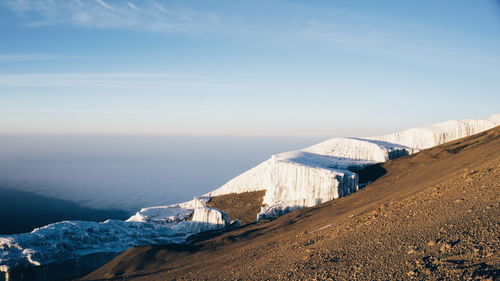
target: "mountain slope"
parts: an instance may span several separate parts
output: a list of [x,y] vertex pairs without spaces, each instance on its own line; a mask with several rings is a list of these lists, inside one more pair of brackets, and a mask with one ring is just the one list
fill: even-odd
[[[275,218],[290,211],[306,207],[310,207],[351,194],[360,188],[359,180],[358,171],[368,166],[407,155],[415,153],[421,150],[488,130],[500,124],[500,113],[483,120],[453,120],[423,127],[415,128],[383,136],[365,137],[336,137],[303,149],[273,155],[267,160],[230,180],[226,184],[202,196],[208,198],[235,193],[239,194],[266,191],[256,220],[270,218]],[[180,220],[186,219],[193,210],[188,207],[193,205],[194,200],[180,204],[146,208],[142,209],[127,221],[150,222]],[[182,210],[183,215],[179,215],[179,210]]]
[[142,280],[175,280],[210,279],[218,280],[241,279],[245,280],[274,279],[278,280],[301,279],[341,280],[354,279],[364,280],[381,279],[432,279],[441,278],[451,280],[471,278],[476,279],[486,278],[492,280],[499,276],[500,261],[498,257],[500,224],[500,127],[469,137],[451,142],[382,164],[377,168],[383,175],[365,188],[349,196],[314,207],[296,211],[269,222],[254,223],[242,228],[196,242],[187,246],[152,246],[129,249],[107,264],[85,278],[89,280],[125,276]]

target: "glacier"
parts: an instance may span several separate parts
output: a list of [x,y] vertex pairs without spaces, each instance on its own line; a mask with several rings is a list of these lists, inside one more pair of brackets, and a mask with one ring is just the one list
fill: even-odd
[[[172,243],[184,243],[188,237],[196,233],[223,228],[230,225],[229,216],[219,209],[206,207],[207,197],[198,197],[186,203],[167,207],[145,208],[126,221],[114,220],[108,220],[100,223],[84,221],[64,221],[55,223],[36,229],[29,233],[0,236],[0,280],[2,280],[2,272],[6,273],[24,268],[34,267],[41,267],[41,276],[45,270],[43,266],[55,263],[65,263],[75,266],[79,266],[78,258],[100,254],[104,254],[108,257],[103,263],[131,247]],[[64,279],[78,277],[56,275],[56,279]],[[4,277],[3,280],[10,280]]]
[[265,190],[262,207],[255,220],[272,218],[299,208],[315,206],[328,201],[351,194],[360,188],[359,178],[356,171],[368,166],[415,153],[421,150],[487,130],[500,125],[500,113],[484,120],[470,120],[450,121],[382,136],[364,137],[336,137],[300,150],[276,154],[253,168],[239,175],[213,191],[187,202],[165,206],[143,208],[125,221],[110,220],[103,222],[66,221],[48,225],[34,230],[30,233],[0,236],[0,281],[2,272],[7,273],[20,268],[38,267],[80,258],[99,253],[108,253],[117,254],[130,247],[168,243],[184,243],[189,236],[200,232],[223,228],[234,223],[222,210],[207,207],[206,203],[213,197],[226,194]]
[[204,195],[211,196],[262,190],[266,191],[263,202],[264,206],[257,216],[257,220],[265,218],[272,218],[292,210],[304,207],[311,207],[333,199],[345,196],[359,189],[359,179],[355,172],[367,166],[415,153],[421,150],[484,131],[500,125],[500,113],[485,120],[454,120],[382,136],[366,137],[336,137],[301,150],[277,154],[257,166],[238,176],[219,188]]

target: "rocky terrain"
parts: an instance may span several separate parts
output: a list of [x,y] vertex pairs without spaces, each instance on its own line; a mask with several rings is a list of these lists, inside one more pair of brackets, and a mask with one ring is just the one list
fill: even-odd
[[255,222],[258,214],[263,204],[262,203],[265,191],[255,191],[253,192],[235,193],[217,196],[211,199],[207,204],[207,206],[223,210],[228,214],[230,218],[235,218],[239,220],[241,224],[246,224]]
[[479,134],[454,141],[408,156],[390,161],[360,173],[360,178],[370,178],[373,182],[364,189],[346,197],[331,201],[315,207],[294,211],[275,220],[249,224],[235,230],[223,233],[205,233],[186,246],[170,245],[141,247],[129,249],[107,264],[83,279],[92,280],[112,278],[146,280],[296,280],[403,280],[407,279],[428,280],[496,280],[500,275],[499,241],[500,221],[500,126]]

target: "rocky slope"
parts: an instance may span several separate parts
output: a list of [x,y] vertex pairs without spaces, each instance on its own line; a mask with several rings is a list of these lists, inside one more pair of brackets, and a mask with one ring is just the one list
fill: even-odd
[[[499,278],[500,186],[500,127],[485,132],[448,143],[379,165],[377,170],[381,176],[365,188],[349,196],[314,207],[291,212],[273,221],[261,221],[230,232],[208,234],[191,244],[184,246],[156,246],[131,248],[84,279],[89,280],[117,277],[144,280],[364,280],[408,279],[427,280],[494,280]],[[370,172],[372,180],[377,177]]]

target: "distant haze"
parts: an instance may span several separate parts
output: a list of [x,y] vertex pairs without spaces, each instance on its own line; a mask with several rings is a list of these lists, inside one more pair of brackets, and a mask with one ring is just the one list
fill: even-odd
[[88,207],[121,209],[133,212],[140,208],[144,207],[182,202],[212,190],[223,184],[231,178],[265,160],[274,153],[301,148],[320,140],[311,138],[197,137],[106,136],[44,136],[38,135],[10,136],[2,135],[0,139],[0,186],[30,191],[52,197],[72,201]]

